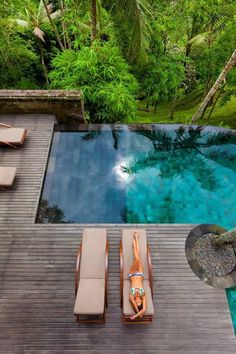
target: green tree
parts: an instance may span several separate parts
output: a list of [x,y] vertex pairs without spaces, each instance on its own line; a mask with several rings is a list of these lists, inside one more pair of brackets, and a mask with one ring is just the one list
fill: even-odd
[[206,109],[209,104],[210,101],[212,100],[216,93],[219,89],[226,78],[229,72],[236,64],[236,48],[227,62],[219,76],[209,92],[199,107],[197,111],[192,118],[191,123],[195,123],[198,120],[202,118]]
[[[174,98],[177,94],[179,88],[184,78],[185,72],[184,67],[184,63],[183,59],[181,55],[162,55],[157,58],[153,56],[151,57],[147,67],[146,68],[143,81],[142,88],[144,91],[148,101],[149,100],[153,101],[154,107],[154,114],[157,110],[158,101],[159,102],[167,101]],[[171,114],[173,117],[173,109]]]
[[4,19],[1,19],[0,36],[0,61],[1,83],[0,81],[1,88],[9,89],[14,88],[29,88],[33,89],[38,88],[38,84],[43,81],[41,77],[40,67],[40,63],[38,59],[37,54],[35,50],[31,41],[28,41],[26,44],[24,39],[14,32],[8,21],[4,21]]
[[76,89],[81,88],[84,94],[86,108],[89,113],[91,122],[117,122],[125,120],[132,120],[135,115],[136,106],[135,99],[135,94],[138,88],[138,84],[133,75],[129,73],[129,67],[121,56],[117,47],[112,44],[107,43],[102,46],[98,43],[94,43],[93,47],[84,47],[79,51],[66,50],[55,57],[52,62],[54,69],[50,74],[53,88]]
[[45,0],[41,0],[37,8],[36,8],[34,4],[24,9],[24,13],[21,18],[16,18],[15,21],[18,26],[27,30],[31,31],[37,39],[37,43],[39,48],[41,61],[45,77],[47,84],[49,84],[48,77],[48,70],[45,61],[45,50],[43,47],[42,42],[46,43],[44,39],[45,34],[42,28],[43,24],[50,22],[57,39],[58,43],[63,51],[64,48],[61,42],[60,37],[57,30],[53,20],[61,16],[61,11],[59,10],[53,12],[53,8],[52,4],[46,5]]

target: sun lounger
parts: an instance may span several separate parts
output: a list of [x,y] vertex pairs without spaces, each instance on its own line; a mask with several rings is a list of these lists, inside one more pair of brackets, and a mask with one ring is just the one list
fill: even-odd
[[2,145],[6,145],[11,147],[16,148],[20,146],[24,143],[25,137],[26,137],[27,129],[21,128],[17,128],[10,126],[12,125],[8,125],[1,123],[0,124],[0,144]]
[[6,167],[0,166],[0,188],[1,190],[5,190],[11,187],[13,183],[16,173],[16,168],[14,167]]
[[[123,312],[123,319],[124,323],[148,323],[152,322],[152,318],[154,314],[153,299],[153,294],[152,271],[151,260],[149,248],[146,237],[146,231],[143,229],[123,229],[122,234],[122,238],[120,242],[120,287],[121,305]],[[130,303],[129,298],[130,289],[129,270],[133,262],[133,249],[132,245],[133,237],[135,231],[139,234],[140,255],[144,270],[144,277],[143,286],[146,294],[147,302],[147,310],[143,317],[133,320],[130,319],[130,316],[135,314],[135,313]]]
[[78,322],[105,322],[105,308],[107,305],[107,278],[108,256],[108,243],[106,235],[106,229],[94,228],[89,229],[84,229],[82,242],[78,254],[76,267],[75,284],[75,293],[76,299],[74,309],[74,313],[76,316]]

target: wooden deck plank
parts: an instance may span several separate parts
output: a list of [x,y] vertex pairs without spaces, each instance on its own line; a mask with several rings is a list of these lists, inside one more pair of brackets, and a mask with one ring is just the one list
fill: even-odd
[[[97,225],[107,228],[110,245],[108,291],[109,305],[105,324],[93,325],[78,325],[73,317],[74,295],[74,269],[77,249],[82,237],[83,228],[89,226],[84,224],[40,225],[34,223],[54,122],[54,116],[0,116],[0,121],[29,129],[29,134],[23,148],[16,150],[0,148],[0,164],[18,167],[17,176],[13,189],[6,192],[0,192],[0,354],[14,353],[39,354],[58,353],[95,353],[146,353],[217,354],[235,353],[235,340],[226,298],[224,291],[211,288],[197,279],[188,266],[185,257],[184,246],[186,237],[193,225],[178,224],[116,225]],[[121,321],[121,312],[119,306],[119,243],[122,227],[136,227],[146,228],[151,249],[153,265],[155,318],[152,325],[144,326],[124,326]],[[88,227],[98,226],[93,224]]]

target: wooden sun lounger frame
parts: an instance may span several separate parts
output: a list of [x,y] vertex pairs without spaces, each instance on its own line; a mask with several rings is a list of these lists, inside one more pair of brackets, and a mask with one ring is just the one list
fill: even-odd
[[12,188],[12,184],[11,186],[1,186],[0,184],[0,190],[2,191],[6,191]]
[[[123,275],[123,247],[122,240],[120,240],[120,306],[122,309],[122,317],[123,323],[128,324],[147,324],[152,322],[153,315],[145,315],[141,318],[140,318],[133,320],[130,319],[130,316],[125,316],[123,312],[123,280],[124,282]],[[153,285],[152,266],[150,250],[148,242],[147,243],[147,259],[148,265],[149,279],[149,283],[151,291],[152,298],[153,300]]]
[[[23,145],[27,132],[27,129],[24,129],[24,133],[22,137],[22,139],[19,144],[15,144],[8,142],[4,141],[0,141],[0,145],[6,145],[11,147],[15,149],[17,149],[21,146]],[[3,123],[0,123],[0,126],[3,126],[7,128],[13,128],[13,126],[12,125],[8,125]]]
[[[105,312],[107,306],[108,308],[108,297],[107,293],[108,275],[108,254],[109,244],[108,240],[106,240],[105,259],[105,289],[104,308],[104,312],[100,317],[100,318],[95,319],[94,317],[96,316],[91,316],[91,319],[82,319],[81,320],[80,315],[75,314],[77,321],[77,322],[82,323],[93,323],[91,322],[98,323],[104,323],[105,321]],[[82,241],[81,243],[78,252],[75,273],[75,297],[76,299],[78,289],[79,281],[80,265],[82,250]]]

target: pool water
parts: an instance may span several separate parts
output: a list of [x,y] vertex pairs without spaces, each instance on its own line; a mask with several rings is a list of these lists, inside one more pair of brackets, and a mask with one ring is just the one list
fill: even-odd
[[[217,224],[228,229],[236,227],[236,136],[232,131],[214,127],[207,127],[168,125],[146,125],[116,126],[105,125],[92,127],[87,131],[65,132],[55,132],[54,135],[36,222],[49,223],[183,223],[199,224],[204,223]],[[231,306],[232,317],[236,328],[236,290],[227,290],[228,302]]]

